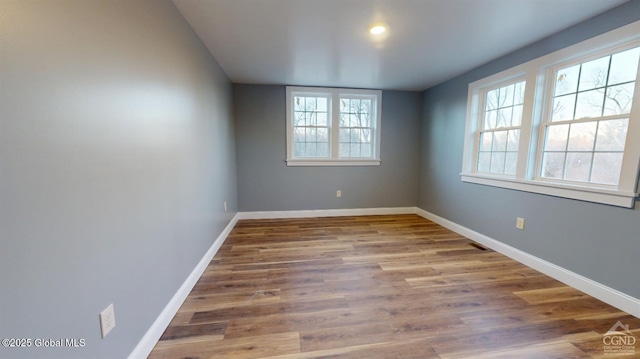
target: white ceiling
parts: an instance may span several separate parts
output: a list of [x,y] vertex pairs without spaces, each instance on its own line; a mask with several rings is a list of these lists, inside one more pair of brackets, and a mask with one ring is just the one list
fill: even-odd
[[[423,90],[621,4],[627,0],[173,0],[178,8],[234,83],[271,84],[414,90]],[[384,22],[388,29],[385,40],[374,40],[367,30],[373,22]]]

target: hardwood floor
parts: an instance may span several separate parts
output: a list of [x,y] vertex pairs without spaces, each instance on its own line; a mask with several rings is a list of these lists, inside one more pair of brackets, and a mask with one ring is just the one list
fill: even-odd
[[[470,240],[416,215],[373,216],[239,221],[151,353],[150,358],[490,358],[604,358],[603,335],[618,321],[629,326],[634,336],[640,339],[640,320],[493,251],[473,244]],[[612,356],[616,358],[640,358],[640,344],[636,345],[637,356]]]

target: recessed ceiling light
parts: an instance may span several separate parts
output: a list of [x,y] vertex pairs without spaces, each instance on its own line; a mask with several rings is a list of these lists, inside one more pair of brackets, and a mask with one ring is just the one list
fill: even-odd
[[381,25],[375,25],[370,28],[370,33],[374,35],[378,35],[384,33],[386,30],[385,26]]

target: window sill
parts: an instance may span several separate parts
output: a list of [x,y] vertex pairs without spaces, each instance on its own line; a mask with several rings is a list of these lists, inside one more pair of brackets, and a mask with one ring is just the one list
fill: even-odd
[[628,208],[633,208],[638,193],[604,189],[600,188],[577,186],[530,180],[524,180],[486,176],[473,173],[461,173],[461,181],[466,182],[504,188],[559,197],[579,200]]
[[359,160],[328,160],[324,159],[320,160],[298,159],[287,159],[286,162],[287,166],[379,166],[381,162],[380,160],[371,160],[367,159]]

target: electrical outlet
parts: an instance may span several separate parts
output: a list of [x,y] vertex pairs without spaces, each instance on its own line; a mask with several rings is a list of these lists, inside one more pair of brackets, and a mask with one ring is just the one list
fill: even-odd
[[341,198],[342,194],[341,190],[337,190],[336,192],[336,196],[337,198]]
[[517,217],[516,224],[516,228],[522,230],[524,230],[525,223],[525,219],[521,217]]
[[115,314],[113,304],[111,304],[99,314],[101,331],[102,338],[106,337],[109,332],[116,326],[115,319]]
[[226,200],[223,204],[224,208],[224,211],[227,212],[227,204]]

